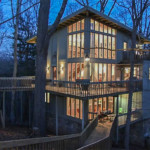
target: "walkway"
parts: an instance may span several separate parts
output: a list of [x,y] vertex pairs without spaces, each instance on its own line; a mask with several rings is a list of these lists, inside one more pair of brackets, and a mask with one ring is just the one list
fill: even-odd
[[99,122],[97,126],[93,131],[89,137],[88,138],[83,145],[84,146],[91,144],[95,142],[103,139],[109,136],[111,127],[112,127],[112,123],[114,122],[107,121],[103,121],[102,123]]

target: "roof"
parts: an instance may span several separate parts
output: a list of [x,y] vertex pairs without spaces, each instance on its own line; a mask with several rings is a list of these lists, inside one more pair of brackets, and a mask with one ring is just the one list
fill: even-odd
[[[83,8],[82,8],[68,16],[62,19],[59,24],[57,28],[58,29],[60,29],[74,23],[74,22],[78,22],[77,21],[82,19],[85,18],[86,15],[90,16],[92,18],[96,19],[96,20],[105,24],[116,29],[121,30],[127,33],[131,33],[132,32],[132,28],[131,28],[116,20],[90,7],[85,7]],[[140,35],[141,41],[144,43],[150,43],[150,39],[146,39],[144,36]],[[26,42],[30,43],[34,43],[36,42],[36,38],[38,37],[35,36],[31,38]]]

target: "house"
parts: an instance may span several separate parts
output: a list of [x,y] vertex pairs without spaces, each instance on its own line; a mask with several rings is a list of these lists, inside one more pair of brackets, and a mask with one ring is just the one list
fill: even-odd
[[[47,112],[48,128],[52,131],[57,132],[60,134],[67,134],[81,132],[89,122],[97,113],[100,114],[106,112],[116,114],[117,105],[118,100],[118,111],[119,115],[126,115],[128,103],[129,89],[130,65],[129,60],[131,44],[131,35],[132,29],[113,19],[89,7],[85,7],[70,15],[63,19],[58,26],[57,30],[50,39],[47,60],[47,72],[46,76],[47,80],[45,99],[47,103]],[[144,44],[150,43],[149,40],[140,35],[137,35],[137,51],[135,51],[134,84],[134,90],[132,102],[132,110],[135,111],[139,110],[142,114],[142,118],[148,118],[150,113],[150,104],[149,99],[150,91],[150,55],[148,51],[144,52],[139,50],[142,46]],[[27,43],[36,43],[36,37],[32,37]]]

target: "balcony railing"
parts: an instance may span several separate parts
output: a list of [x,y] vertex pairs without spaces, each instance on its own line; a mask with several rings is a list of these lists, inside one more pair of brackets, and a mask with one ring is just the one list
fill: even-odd
[[[101,82],[91,82],[88,80],[81,80],[77,82],[64,81],[52,80],[46,80],[46,88],[45,86],[46,91],[50,91],[49,92],[62,95],[62,94],[66,96],[66,95],[71,96],[83,98],[90,98],[113,95],[120,93],[128,92],[129,90],[129,81],[121,81]],[[33,77],[20,77],[16,78],[0,78],[0,91],[23,90],[33,90],[35,86],[35,78]],[[135,91],[141,91],[142,89],[142,80],[134,80],[133,89]]]
[[[138,63],[138,62],[142,62],[144,60],[150,60],[150,53],[148,52],[143,52],[135,51],[134,56],[134,61]],[[123,51],[123,62],[129,62],[130,58],[130,51]]]
[[[46,90],[49,91],[56,93],[65,94],[72,96],[81,97],[84,99],[85,98],[93,98],[99,96],[99,97],[103,96],[114,95],[118,93],[124,93],[129,91],[129,81],[120,81],[102,82],[79,82],[61,81],[47,81]],[[133,89],[135,91],[141,91],[142,89],[142,80],[134,80]]]

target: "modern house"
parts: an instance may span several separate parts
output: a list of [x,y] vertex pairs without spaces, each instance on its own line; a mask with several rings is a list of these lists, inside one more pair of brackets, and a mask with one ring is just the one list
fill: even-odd
[[[56,31],[50,39],[47,60],[47,83],[46,87],[45,100],[47,104],[47,113],[48,127],[51,131],[55,131],[56,127],[59,134],[67,134],[81,132],[89,122],[97,113],[100,114],[106,112],[116,114],[117,102],[118,100],[118,111],[119,115],[126,115],[127,111],[129,91],[130,65],[129,58],[130,58],[131,38],[132,29],[113,19],[89,7],[81,9],[62,20],[61,21]],[[135,51],[134,84],[134,90],[132,102],[132,111],[142,111],[142,117],[146,118],[150,117],[150,104],[149,99],[150,91],[150,56],[149,52],[140,50],[143,44],[150,43],[150,41],[140,35],[137,35],[137,50]],[[36,37],[32,37],[28,42],[31,43],[36,43]],[[57,117],[58,121],[55,121]]]

